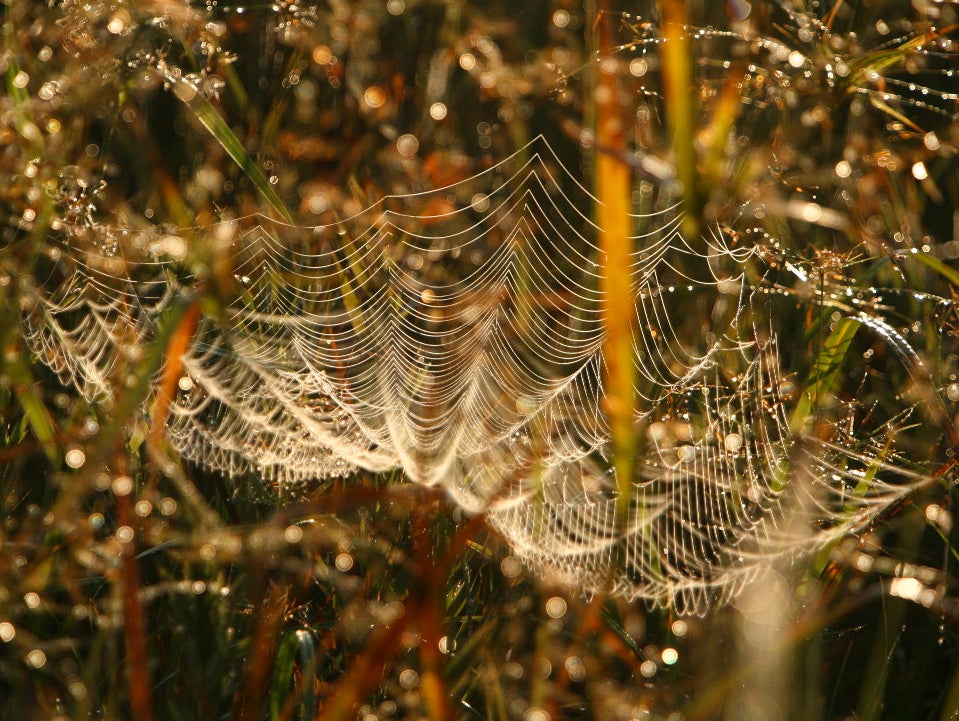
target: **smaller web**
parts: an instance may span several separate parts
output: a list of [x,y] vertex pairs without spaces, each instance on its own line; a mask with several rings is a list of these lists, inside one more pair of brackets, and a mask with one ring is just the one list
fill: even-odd
[[218,290],[220,310],[202,316],[182,360],[183,376],[168,411],[167,436],[182,458],[237,479],[254,474],[287,487],[364,471],[400,469],[415,483],[442,487],[468,513],[484,513],[528,564],[587,590],[606,590],[695,613],[733,595],[765,564],[806,553],[864,526],[930,477],[927,469],[909,467],[896,454],[894,432],[873,418],[874,432],[862,431],[852,412],[833,419],[829,434],[797,434],[793,416],[803,394],[779,331],[802,303],[820,304],[856,321],[902,356],[911,373],[924,373],[918,358],[860,290],[853,303],[843,287],[802,300],[809,264],[787,256],[759,231],[718,229],[691,241],[680,234],[681,209],[665,200],[657,212],[633,216],[633,341],[637,401],[633,423],[641,442],[626,503],[613,469],[604,399],[602,257],[591,212],[598,202],[567,171],[545,139],[539,138],[500,163],[455,185],[427,193],[387,197],[354,216],[329,225],[298,227],[255,216],[176,233],[103,226],[72,226],[48,244],[49,272],[23,322],[24,336],[35,355],[92,402],[109,402],[173,308],[205,281],[190,273],[184,260],[191,248],[211,248],[232,267],[229,288]]

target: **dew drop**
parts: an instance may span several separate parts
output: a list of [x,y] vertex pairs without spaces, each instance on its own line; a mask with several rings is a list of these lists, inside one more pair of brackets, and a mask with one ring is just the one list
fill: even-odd
[[410,690],[416,687],[419,682],[419,675],[414,669],[406,669],[401,672],[398,679],[401,686],[406,690]]
[[522,563],[518,557],[514,556],[508,556],[503,558],[500,564],[501,572],[508,578],[514,578],[520,575],[522,571]]
[[124,496],[130,494],[133,489],[133,480],[128,476],[118,476],[113,480],[111,488],[114,494],[118,496]]
[[42,668],[46,664],[47,660],[46,654],[41,649],[33,649],[27,655],[26,660],[29,665],[36,669]]
[[378,86],[370,86],[364,93],[364,101],[369,107],[374,109],[379,108],[385,103],[386,97],[384,90]]
[[329,46],[320,44],[314,47],[312,53],[312,59],[319,65],[327,65],[332,61],[333,55]]
[[178,79],[173,86],[173,90],[176,97],[183,102],[191,102],[196,96],[198,91],[195,85],[188,80]]
[[416,137],[411,134],[403,134],[397,139],[396,144],[397,151],[404,157],[411,157],[415,155],[419,148],[419,142]]
[[84,451],[78,448],[71,448],[65,455],[65,461],[68,467],[75,469],[82,467],[86,461],[86,457]]
[[120,35],[124,33],[128,27],[130,22],[130,14],[124,9],[120,9],[113,14],[107,24],[107,30],[114,35]]
[[555,619],[561,618],[567,613],[567,603],[562,597],[554,596],[547,601],[545,606],[547,615]]
[[629,62],[629,70],[632,75],[636,77],[642,77],[648,72],[648,63],[643,58],[635,58]]
[[158,507],[162,515],[169,516],[176,514],[178,507],[176,500],[170,497],[163,497],[158,503]]

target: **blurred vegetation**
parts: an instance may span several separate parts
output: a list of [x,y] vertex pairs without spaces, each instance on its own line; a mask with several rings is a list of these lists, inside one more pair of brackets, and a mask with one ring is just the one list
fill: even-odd
[[[912,438],[908,458],[918,466],[939,459],[936,480],[844,548],[789,568],[790,605],[774,610],[743,600],[696,619],[603,597],[588,598],[531,576],[479,517],[467,518],[437,492],[370,475],[293,490],[273,487],[253,476],[230,480],[178,462],[153,441],[142,405],[168,345],[147,347],[109,410],[86,402],[26,352],[18,323],[49,266],[46,239],[66,225],[187,228],[261,212],[309,225],[351,215],[379,197],[435,188],[469,177],[542,134],[588,186],[606,151],[633,167],[634,207],[640,209],[654,186],[685,199],[690,233],[712,226],[754,226],[819,268],[822,276],[902,290],[888,301],[924,362],[933,366],[951,417],[958,399],[955,305],[923,302],[916,292],[954,300],[959,259],[955,27],[955,3],[888,0],[631,3],[629,8],[561,0],[518,2],[255,2],[163,0],[4,0],[0,136],[0,719],[579,719],[955,719],[959,713],[959,605],[949,418],[938,435]],[[790,366],[801,378],[838,383],[837,397],[856,400],[860,358],[877,352],[868,338],[836,339],[829,357],[818,354],[815,310],[797,306]],[[213,249],[197,246],[184,261],[196,277],[212,279],[198,301],[217,306],[217,267]],[[593,92],[598,82],[614,91],[623,126],[611,149],[599,127],[607,110]],[[920,603],[890,593],[890,581],[908,567],[933,594]],[[889,396],[861,402],[892,405],[891,395],[916,392],[903,373],[887,379]],[[771,666],[783,676],[774,697],[764,689]],[[849,363],[839,375],[822,364]]]

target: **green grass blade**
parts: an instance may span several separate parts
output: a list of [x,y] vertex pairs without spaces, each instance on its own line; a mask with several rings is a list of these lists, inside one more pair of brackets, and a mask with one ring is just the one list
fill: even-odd
[[317,654],[313,635],[308,631],[301,629],[295,632],[299,662],[301,668],[302,686],[301,721],[315,721],[316,701],[314,683],[316,672],[315,658]]
[[289,632],[283,638],[277,651],[274,667],[273,681],[269,695],[269,721],[276,721],[280,719],[290,691],[295,659],[299,644],[297,633]]
[[173,85],[174,93],[194,114],[200,122],[248,177],[263,197],[285,221],[291,224],[295,222],[291,213],[257,165],[247,152],[242,144],[216,109],[189,81],[171,76],[166,79]]
[[[46,151],[43,136],[35,121],[29,93],[18,81],[21,71],[16,53],[8,53],[9,58],[6,74],[6,89],[13,108],[14,126],[19,134],[29,145],[32,153],[42,154]],[[14,48],[14,29],[12,23],[8,22],[4,24],[4,43],[7,48]]]
[[35,389],[33,377],[22,353],[18,353],[13,361],[7,361],[6,372],[14,382],[16,395],[28,424],[48,459],[55,465],[59,463],[60,453],[55,442],[57,432],[53,421],[40,395]]
[[850,345],[861,324],[860,321],[850,318],[844,318],[837,322],[831,334],[827,338],[814,363],[805,389],[801,396],[790,422],[790,429],[794,436],[800,434],[826,394],[831,390]]
[[921,263],[925,265],[940,275],[955,286],[959,287],[959,272],[931,254],[927,253],[917,253],[914,257]]

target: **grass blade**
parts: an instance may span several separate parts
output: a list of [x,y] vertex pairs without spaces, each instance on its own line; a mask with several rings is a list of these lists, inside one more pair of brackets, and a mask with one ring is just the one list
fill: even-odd
[[861,324],[860,321],[850,318],[844,318],[839,321],[823,345],[813,365],[808,381],[790,421],[790,430],[795,435],[800,435],[811,415],[815,413],[825,395],[831,390],[850,345]]
[[921,263],[925,265],[943,277],[953,285],[959,287],[959,272],[934,256],[928,253],[917,253],[914,257]]
[[166,79],[173,87],[174,93],[194,114],[201,123],[247,176],[263,197],[286,222],[294,224],[293,216],[255,162],[246,151],[243,145],[211,103],[187,80],[170,75]]
[[[625,520],[632,490],[633,461],[636,451],[636,436],[633,426],[634,395],[633,330],[634,319],[632,289],[632,229],[631,204],[632,176],[630,167],[621,160],[626,149],[619,90],[619,80],[615,65],[600,64],[598,83],[596,117],[598,145],[601,149],[596,164],[597,223],[599,227],[599,241],[601,266],[600,289],[603,299],[603,323],[605,332],[604,357],[606,372],[604,379],[606,412],[609,418],[614,462],[619,490],[617,512],[621,522]],[[600,46],[605,49],[612,46],[607,22],[600,23]]]

